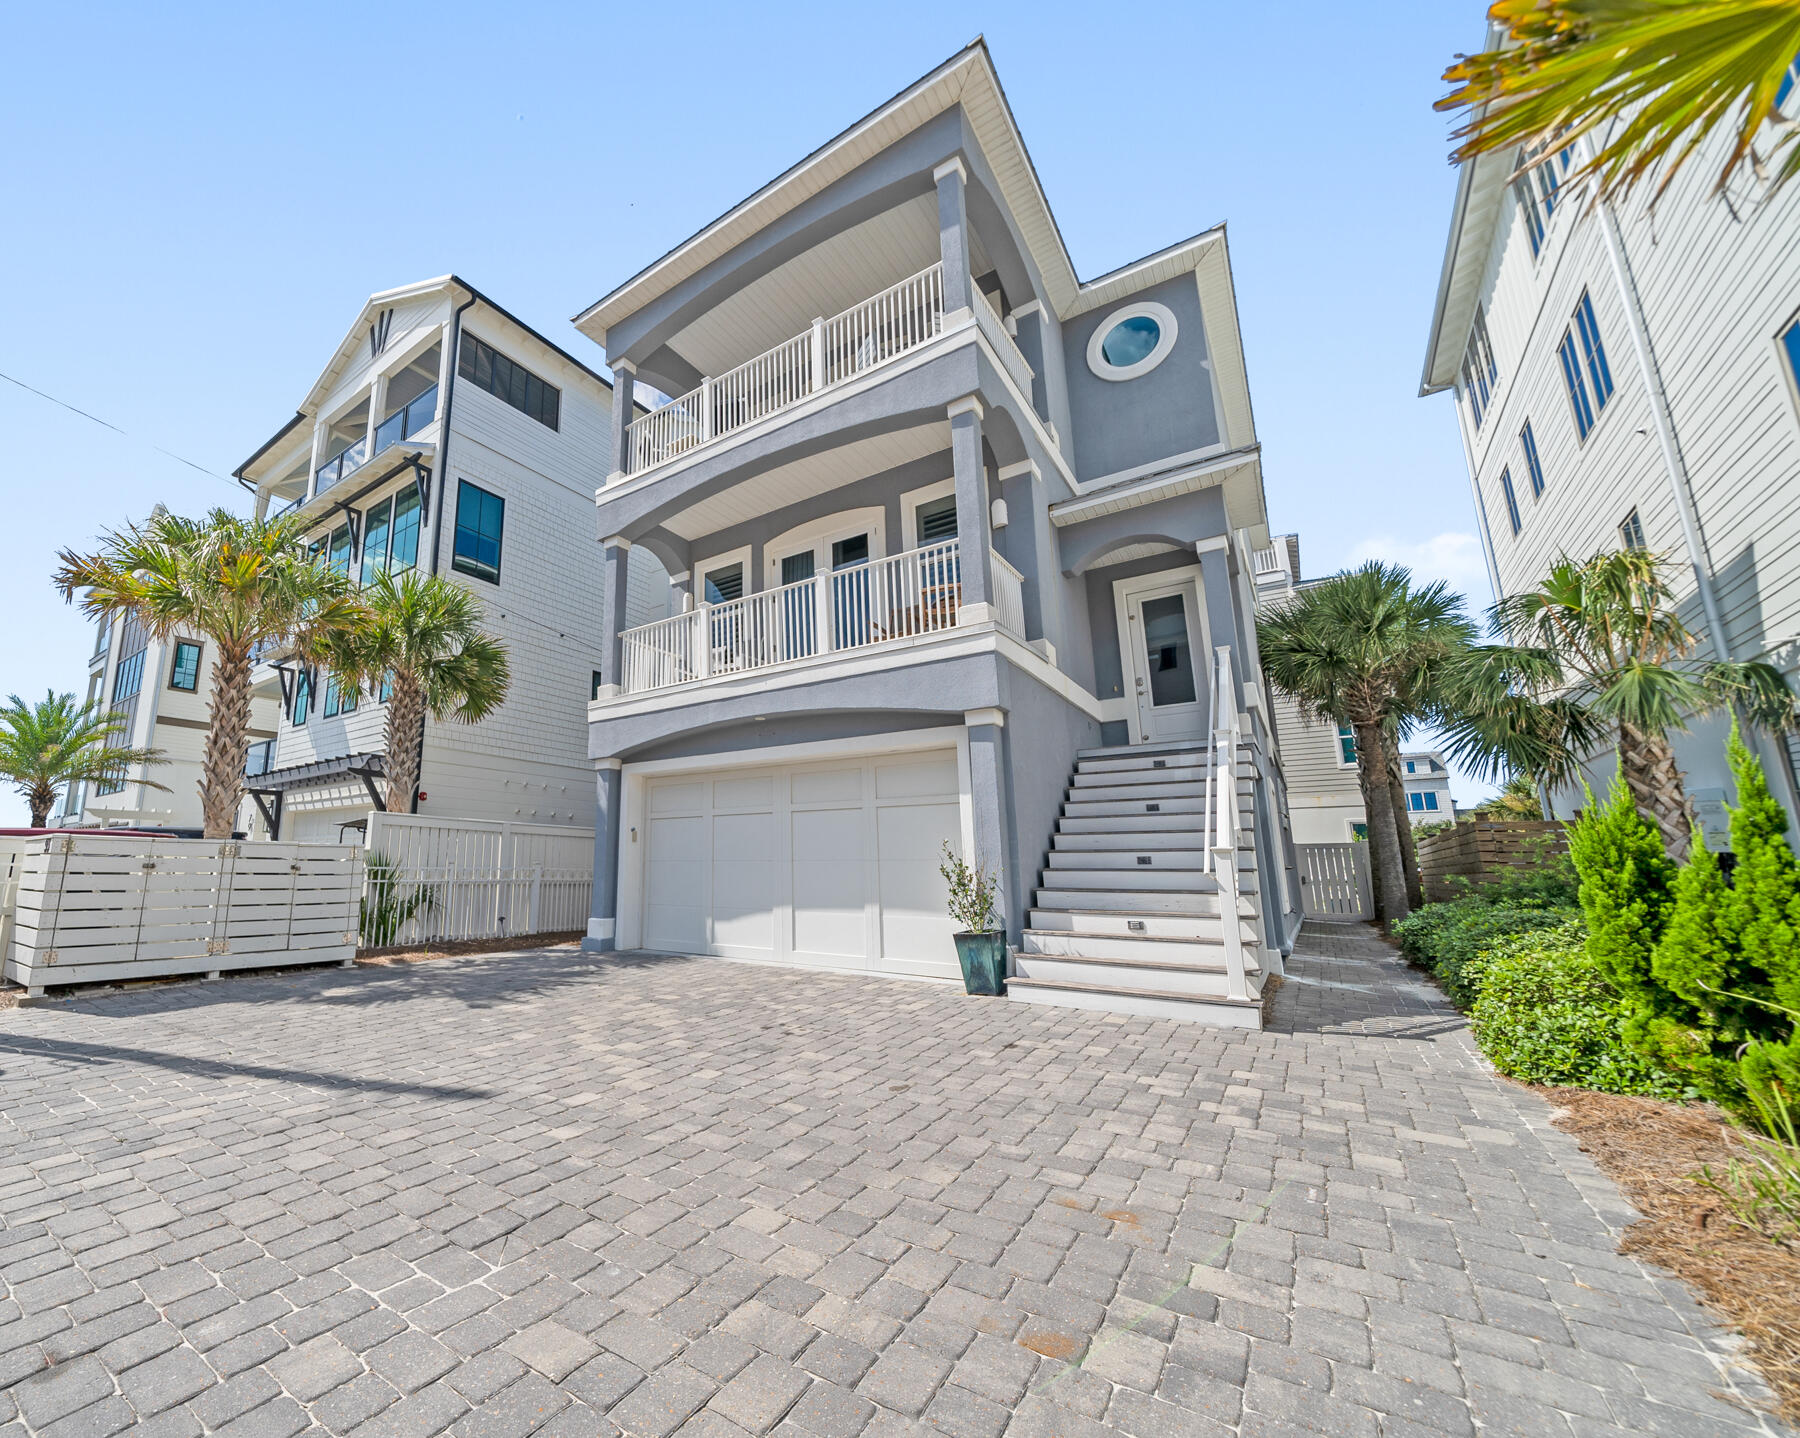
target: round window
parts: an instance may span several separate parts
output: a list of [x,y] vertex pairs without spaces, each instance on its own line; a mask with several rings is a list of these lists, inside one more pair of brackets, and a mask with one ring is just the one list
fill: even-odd
[[1090,369],[1099,377],[1113,381],[1129,380],[1149,372],[1162,362],[1173,349],[1177,336],[1177,322],[1174,314],[1167,306],[1152,302],[1142,302],[1121,309],[1108,316],[1096,327],[1088,344],[1087,358]]

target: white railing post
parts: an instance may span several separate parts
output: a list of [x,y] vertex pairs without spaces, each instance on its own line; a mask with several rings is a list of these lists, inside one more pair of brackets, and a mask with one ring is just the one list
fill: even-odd
[[714,385],[711,377],[703,378],[700,388],[700,443],[708,442],[714,435]]
[[1236,703],[1232,691],[1232,667],[1229,647],[1221,646],[1216,650],[1214,746],[1218,803],[1210,842],[1219,897],[1228,996],[1237,999],[1250,998],[1239,908],[1237,784],[1236,773],[1239,735]]
[[826,335],[825,320],[821,317],[814,317],[811,328],[809,393],[816,392],[825,386],[826,379]]
[[541,866],[534,866],[531,871],[528,914],[528,926],[524,932],[531,935],[542,932],[539,926],[541,890],[543,871]]
[[694,631],[693,645],[694,653],[694,667],[696,678],[704,679],[711,676],[712,648],[710,626],[710,606],[703,602],[697,604],[692,616]]
[[834,588],[832,571],[828,570],[815,578],[816,598],[816,648],[820,655],[832,653],[836,646],[833,631],[833,594]]

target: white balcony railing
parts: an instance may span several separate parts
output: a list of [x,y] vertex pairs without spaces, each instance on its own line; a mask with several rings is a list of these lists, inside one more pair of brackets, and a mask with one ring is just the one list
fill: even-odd
[[628,427],[625,459],[628,473],[646,469],[775,414],[807,397],[921,345],[943,330],[942,264],[936,264],[829,319],[817,320],[807,332],[789,339],[722,376],[703,380],[700,386],[635,420]]
[[[634,694],[949,630],[957,626],[961,591],[958,542],[953,540],[722,603],[697,605],[697,609],[624,632],[622,691]],[[989,551],[998,622],[1023,639],[1024,627],[1020,576],[1003,558]]]

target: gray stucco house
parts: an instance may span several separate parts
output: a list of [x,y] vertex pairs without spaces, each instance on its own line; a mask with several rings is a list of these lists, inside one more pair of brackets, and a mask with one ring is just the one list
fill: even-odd
[[[948,978],[958,974],[938,864],[945,843],[997,873],[1017,999],[1257,1025],[1261,987],[1292,943],[1298,894],[1282,781],[1255,645],[1252,552],[1269,544],[1261,470],[1223,226],[1084,283],[1075,274],[984,44],[977,41],[576,316],[615,373],[611,471],[596,497],[604,573],[603,674],[587,716],[600,813],[589,949],[654,949],[856,972]],[[671,617],[626,628],[627,571],[632,548],[648,549],[672,578]]]

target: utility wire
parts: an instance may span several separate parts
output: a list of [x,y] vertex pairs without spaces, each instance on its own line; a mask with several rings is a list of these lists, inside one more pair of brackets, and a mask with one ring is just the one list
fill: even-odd
[[208,469],[204,466],[150,441],[140,439],[119,427],[72,404],[0,371],[0,378],[32,394],[135,442],[141,443],[178,462],[203,474],[241,488],[237,481]]

